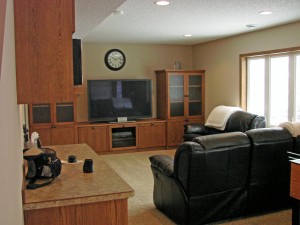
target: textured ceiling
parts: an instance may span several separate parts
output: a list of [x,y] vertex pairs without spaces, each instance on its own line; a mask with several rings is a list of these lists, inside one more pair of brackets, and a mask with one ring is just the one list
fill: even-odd
[[76,32],[74,33],[73,38],[77,38],[81,39],[85,37],[113,12],[113,11],[126,1],[127,0],[107,0],[109,1],[101,0],[75,0],[75,28]]
[[[76,0],[76,31],[74,36],[81,39],[85,42],[126,43],[144,43],[167,44],[185,44],[190,45],[209,41],[239,34],[267,28],[297,21],[300,21],[300,0],[223,0],[170,0],[170,5],[164,7],[155,5],[153,0],[113,0],[109,1],[93,0]],[[263,16],[258,13],[262,11],[273,11],[271,15]],[[117,15],[113,14],[114,9],[124,11],[123,15]],[[256,24],[257,27],[250,29],[245,26],[249,24]],[[187,33],[194,36],[187,38],[182,36]]]

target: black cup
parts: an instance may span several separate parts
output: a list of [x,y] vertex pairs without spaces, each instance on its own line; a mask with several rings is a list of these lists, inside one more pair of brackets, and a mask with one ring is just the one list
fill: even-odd
[[92,173],[93,171],[93,160],[91,159],[85,159],[83,167],[83,172],[86,173]]
[[76,156],[72,155],[68,156],[68,163],[74,163],[78,160],[76,160]]

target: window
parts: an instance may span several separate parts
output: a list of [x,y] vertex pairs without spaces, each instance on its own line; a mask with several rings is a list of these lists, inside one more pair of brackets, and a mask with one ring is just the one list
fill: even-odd
[[248,112],[266,116],[268,126],[276,126],[280,123],[286,121],[300,121],[300,48],[289,51],[282,51],[266,53],[260,53],[245,55],[241,55],[242,75],[242,105]]
[[297,55],[296,58],[296,83],[295,81],[296,85],[296,90],[295,90],[297,98],[296,99],[296,121],[300,121],[300,55]]

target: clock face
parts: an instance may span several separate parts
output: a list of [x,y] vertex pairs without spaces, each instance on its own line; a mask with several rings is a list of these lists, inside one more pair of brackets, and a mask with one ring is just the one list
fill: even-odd
[[124,67],[126,60],[125,56],[123,52],[117,49],[110,49],[106,54],[104,60],[107,67],[112,70],[116,71],[122,69]]

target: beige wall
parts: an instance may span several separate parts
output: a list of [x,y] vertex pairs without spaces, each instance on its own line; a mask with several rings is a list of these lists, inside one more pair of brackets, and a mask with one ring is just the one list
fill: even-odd
[[1,151],[0,174],[1,183],[0,194],[0,225],[19,225],[23,224],[21,191],[22,175],[22,159],[21,130],[19,121],[19,108],[17,104],[16,91],[15,61],[14,32],[13,9],[13,0],[8,0],[6,7],[6,15],[5,24],[4,41],[2,62],[0,81],[0,100],[1,104],[0,111],[0,133]]
[[[0,62],[1,62],[2,62],[3,43],[4,35],[5,16],[6,8],[6,0],[0,0]],[[0,72],[1,70],[1,63],[0,63]],[[0,75],[1,77],[1,73]]]
[[240,102],[240,90],[239,85],[240,81],[239,76],[239,55],[242,54],[256,52],[279,49],[300,46],[300,22],[290,24],[260,31],[253,32],[233,37],[197,45],[193,46],[193,69],[206,69],[206,105],[205,110],[207,118],[213,107],[222,104],[235,106],[239,106]]
[[[239,56],[241,54],[271,50],[300,46],[300,22],[290,24],[264,30],[250,32],[245,34],[193,46],[173,45],[119,44],[87,43],[83,43],[83,50],[82,54],[83,60],[83,74],[85,83],[87,79],[97,79],[144,78],[153,80],[153,116],[156,116],[155,76],[154,71],[158,69],[169,69],[173,67],[175,61],[182,61],[182,69],[206,69],[206,95],[206,107],[205,105],[206,118],[214,107],[221,104],[236,106],[240,106],[240,89]],[[106,52],[112,48],[119,48],[126,54],[127,64],[121,71],[113,72],[106,68],[103,58]],[[83,95],[78,98],[78,121],[87,121],[87,97],[85,91]]]
[[[82,59],[84,82],[86,88],[86,80],[91,79],[153,79],[153,116],[156,117],[156,82],[154,71],[160,69],[173,69],[174,61],[180,61],[183,69],[192,69],[192,46],[166,45],[135,44],[114,44],[92,43],[83,43],[82,48]],[[113,48],[118,48],[124,52],[126,56],[126,65],[121,71],[112,71],[105,67],[104,56],[106,52]],[[83,95],[78,97],[78,121],[87,121],[88,118],[87,113],[87,102],[86,89]]]

